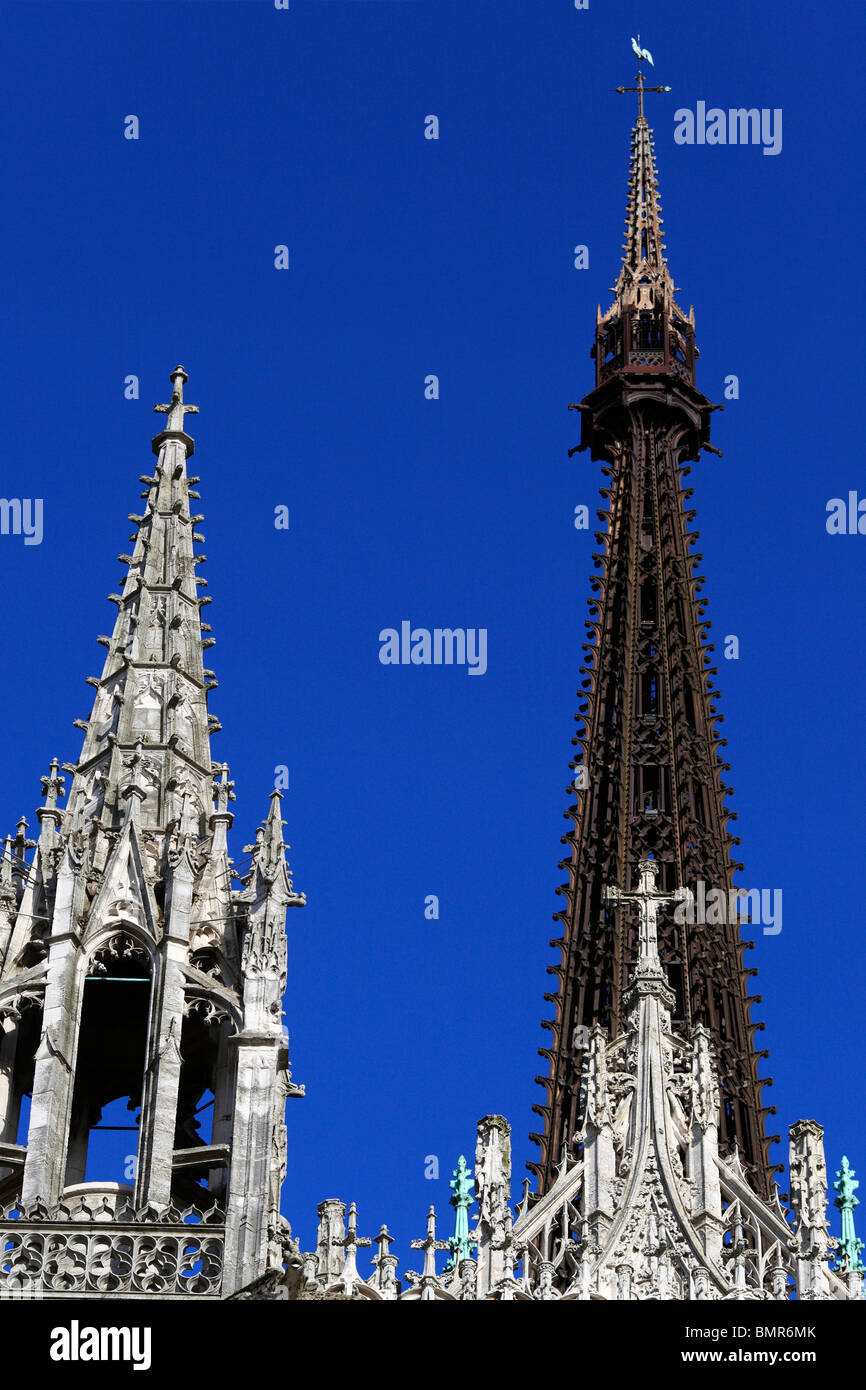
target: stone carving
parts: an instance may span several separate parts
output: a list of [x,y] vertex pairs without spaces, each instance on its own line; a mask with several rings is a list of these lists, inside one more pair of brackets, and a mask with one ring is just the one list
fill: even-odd
[[186,747],[191,753],[194,743],[194,718],[191,703],[188,696],[180,692],[175,698],[173,704],[173,719],[174,733],[178,736],[179,746]]
[[210,1027],[231,1019],[231,1015],[227,1007],[222,1003],[213,998],[197,994],[188,996],[183,1012],[187,1016],[196,1016],[205,1026]]
[[111,966],[125,963],[132,966],[145,967],[149,965],[148,952],[134,938],[125,933],[117,933],[93,952],[90,963],[92,973],[105,975]]
[[161,596],[152,606],[146,630],[144,641],[145,657],[151,659],[162,659],[164,654],[164,636],[166,624],[166,601],[165,596]]
[[134,736],[143,735],[146,741],[155,743],[160,741],[165,684],[164,677],[157,673],[144,671],[136,678],[133,689],[132,727]]
[[22,988],[18,991],[4,997],[0,998],[0,1020],[7,1019],[13,1024],[17,1024],[25,1012],[30,1009],[43,1007],[44,1001],[44,983]]
[[168,782],[168,789],[171,793],[171,819],[177,824],[180,834],[198,835],[198,829],[203,817],[204,805],[197,786],[189,772],[184,771]]
[[166,1297],[220,1294],[224,1240],[219,1234],[195,1235],[186,1228],[181,1233],[157,1232],[150,1227],[132,1231],[78,1230],[72,1227],[39,1231],[18,1229],[3,1230],[5,1249],[0,1250],[0,1296],[27,1291],[48,1294],[62,1293],[75,1296],[138,1293]]

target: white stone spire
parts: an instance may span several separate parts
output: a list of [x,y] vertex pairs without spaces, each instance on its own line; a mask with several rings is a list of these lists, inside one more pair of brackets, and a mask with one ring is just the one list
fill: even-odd
[[[92,1242],[88,1219],[73,1200],[87,1171],[90,1135],[105,1105],[126,1097],[131,1112],[140,1111],[133,1183],[114,1173],[100,1189],[101,1221],[122,1216],[143,1234],[158,1220],[168,1271],[126,1269],[123,1293],[229,1294],[281,1260],[288,1240],[278,1206],[287,1160],[285,1100],[304,1091],[292,1082],[281,1005],[286,982],[285,909],[305,900],[292,889],[276,792],[238,892],[227,843],[234,789],[226,764],[212,762],[209,738],[220,726],[207,707],[216,679],[203,662],[211,628],[201,620],[199,532],[198,495],[186,467],[195,445],[183,426],[196,407],[183,402],[186,371],[175,368],[171,403],[156,406],[167,426],[153,441],[154,473],[142,476],[144,511],[133,515],[132,553],[119,556],[127,571],[113,600],[117,613],[101,676],[87,679],[95,694],[79,762],[62,766],[72,779],[67,811],[57,805],[65,787],[56,758],[43,782],[39,844],[27,839],[25,822],[0,868],[0,1240],[5,1237],[4,1205],[16,1199],[51,1227],[57,1251]],[[202,1273],[190,1280],[182,1269],[191,1240],[181,1214],[189,1206],[209,1225],[201,1244]],[[91,1280],[87,1261],[70,1295],[112,1292]],[[21,1098],[33,1091],[26,1143],[16,1143]],[[31,1273],[39,1290],[52,1291],[48,1267]],[[204,1134],[202,1114],[212,1113],[212,1133]]]

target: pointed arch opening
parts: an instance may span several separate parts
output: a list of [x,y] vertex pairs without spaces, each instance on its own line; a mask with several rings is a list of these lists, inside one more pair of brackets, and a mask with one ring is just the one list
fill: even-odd
[[205,1206],[224,1200],[227,1180],[228,1143],[231,1127],[229,1081],[232,1071],[229,1042],[233,1029],[233,1021],[223,1003],[203,989],[188,994],[181,1037],[181,1068],[176,1117],[172,1195],[175,1204]]
[[4,1155],[0,1156],[0,1203],[12,1202],[20,1193],[29,1129],[36,1053],[42,1029],[43,1003],[40,991],[23,991],[0,1006],[0,1141],[4,1146]]
[[133,936],[121,931],[102,943],[90,954],[83,983],[65,1178],[66,1188],[83,1183],[131,1183],[134,1177],[148,1033],[152,975],[151,958],[146,948]]

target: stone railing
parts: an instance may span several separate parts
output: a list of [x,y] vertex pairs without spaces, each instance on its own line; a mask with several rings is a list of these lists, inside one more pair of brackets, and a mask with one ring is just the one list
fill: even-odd
[[51,1209],[38,1201],[26,1208],[18,1204],[0,1208],[0,1300],[23,1298],[152,1296],[165,1299],[191,1297],[220,1298],[224,1244],[224,1214],[216,1206],[204,1212],[195,1207],[135,1210],[129,1205],[116,1205],[105,1197],[90,1202],[85,1198],[68,1200]]

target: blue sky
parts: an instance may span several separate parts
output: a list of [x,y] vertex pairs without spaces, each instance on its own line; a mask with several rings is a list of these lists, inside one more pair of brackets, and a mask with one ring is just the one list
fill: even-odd
[[[635,74],[629,39],[638,28],[671,95],[650,98],[671,269],[697,319],[700,388],[718,402],[731,372],[741,391],[712,422],[723,459],[707,455],[692,471],[714,640],[738,634],[741,659],[718,663],[746,885],[784,891],[784,928],[755,951],[778,1132],[803,1116],[826,1125],[828,1165],[866,1166],[863,1094],[863,634],[866,536],[828,536],[826,501],[866,486],[857,432],[864,304],[854,269],[864,211],[861,171],[852,157],[861,125],[863,6],[656,1],[648,13],[616,0],[577,12],[569,0],[323,0],[276,12],[269,0],[2,4],[2,143],[7,193],[0,216],[5,285],[0,385],[6,428],[0,494],[44,499],[43,544],[0,535],[0,577],[7,611],[0,713],[5,733],[3,829],[34,813],[49,758],[76,759],[99,654],[140,485],[175,362],[189,371],[213,630],[215,757],[229,761],[237,792],[232,848],[238,859],[265,814],[277,764],[291,772],[284,807],[295,879],[309,905],[290,915],[288,1017],[295,1075],[308,1097],[290,1105],[285,1211],[308,1249],[323,1197],[357,1201],[363,1235],[387,1221],[404,1256],[432,1200],[451,1226],[446,1178],[484,1113],[504,1112],[514,1127],[516,1192],[530,1146],[553,914],[593,538],[571,524],[576,504],[596,505],[600,466],[568,453],[579,427],[565,407],[591,389],[593,317],[618,272],[633,99],[612,94]],[[380,665],[378,633],[407,619],[415,625],[487,628],[488,670]],[[783,151],[675,144],[674,111],[697,104],[783,109]],[[140,377],[141,400],[124,400],[124,377]],[[290,270],[274,270],[275,245],[290,247]],[[575,244],[589,246],[589,269],[572,268]],[[290,530],[274,530],[276,505],[290,507]],[[139,116],[140,139],[122,138],[126,115]],[[423,139],[429,113],[440,116],[440,140]],[[439,895],[440,920],[424,919],[426,895]],[[424,400],[424,378],[439,376],[440,399]],[[441,1180],[425,1179],[426,1156],[439,1155]]]

